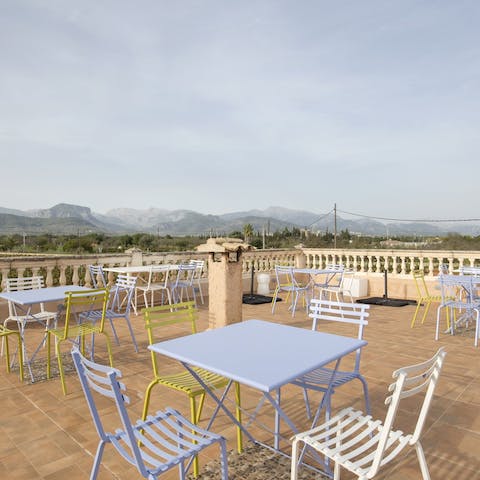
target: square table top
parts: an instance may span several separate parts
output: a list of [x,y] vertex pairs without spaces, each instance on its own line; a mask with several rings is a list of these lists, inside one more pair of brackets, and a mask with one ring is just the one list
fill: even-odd
[[325,365],[366,345],[367,341],[260,320],[249,320],[220,328],[157,343],[147,347],[152,351],[162,354],[193,366],[200,367],[265,392],[270,392],[317,368]]
[[31,305],[39,303],[44,303],[64,300],[66,292],[72,291],[89,290],[87,287],[75,285],[63,285],[65,286],[49,287],[37,289],[23,290],[8,292],[5,291],[0,293],[0,297],[8,301],[21,305]]

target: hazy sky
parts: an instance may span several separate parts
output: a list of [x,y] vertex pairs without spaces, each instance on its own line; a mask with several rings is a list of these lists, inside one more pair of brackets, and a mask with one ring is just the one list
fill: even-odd
[[381,1],[266,0],[0,0],[0,115],[1,207],[25,209],[48,208],[61,202],[87,206],[100,214],[116,207],[186,209],[215,214],[275,205],[321,213],[329,211],[336,202],[339,209],[368,215],[407,218],[476,218],[480,216],[480,4],[479,0]]

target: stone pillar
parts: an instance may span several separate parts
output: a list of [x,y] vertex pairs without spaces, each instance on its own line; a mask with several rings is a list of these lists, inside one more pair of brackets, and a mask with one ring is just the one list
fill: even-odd
[[306,256],[304,252],[303,251],[304,246],[303,244],[299,244],[294,247],[297,251],[295,255],[295,267],[298,268],[306,268]]
[[236,239],[214,238],[209,238],[206,243],[197,247],[197,251],[209,253],[208,263],[209,301],[209,329],[217,328],[242,321],[242,303],[243,291],[242,268],[242,255],[243,251],[249,250],[253,247]]
[[127,266],[142,266],[143,264],[143,254],[142,250],[135,248],[131,248],[127,250],[124,252],[131,255],[131,259],[129,265]]

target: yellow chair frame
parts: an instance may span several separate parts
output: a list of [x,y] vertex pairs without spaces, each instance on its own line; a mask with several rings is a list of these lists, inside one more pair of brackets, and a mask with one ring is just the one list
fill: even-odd
[[[421,321],[421,324],[423,324],[425,320],[429,310],[432,302],[441,302],[442,298],[441,294],[435,295],[430,294],[426,283],[423,271],[414,271],[413,276],[418,296],[416,308],[411,323],[411,328],[413,328],[415,324],[418,314],[423,303],[425,304],[425,307]],[[447,325],[449,329],[449,325],[450,327],[449,314],[447,309]]]
[[[198,424],[200,420],[206,393],[202,385],[187,371],[166,375],[160,374],[156,354],[151,351],[151,355],[154,378],[146,388],[142,420],[147,418],[152,390],[155,385],[162,385],[187,394],[190,401],[190,415],[192,424]],[[158,340],[154,333],[162,327],[181,324],[189,323],[193,334],[197,333],[196,324],[198,312],[193,301],[189,301],[168,305],[164,305],[146,308],[142,310],[144,316],[148,339],[150,346]],[[193,369],[205,383],[214,389],[226,387],[229,382],[227,378],[200,368]],[[236,381],[235,384],[236,418],[241,423],[240,396],[240,386]],[[241,430],[237,429],[237,443],[238,453],[242,452],[242,437]],[[198,476],[198,458],[194,458],[194,476]],[[199,401],[197,406],[197,396]]]
[[24,378],[23,361],[23,355],[22,340],[19,331],[9,329],[1,325],[0,326],[0,337],[2,337],[2,341],[4,338],[5,340],[6,365],[7,371],[9,374],[11,370],[10,365],[9,342],[8,337],[12,335],[17,337],[17,348],[19,360],[19,365],[20,379],[22,382]]
[[[54,336],[56,340],[55,345],[55,350],[61,379],[63,394],[67,394],[65,378],[60,348],[61,344],[67,340],[80,343],[82,354],[85,354],[85,336],[90,335],[101,334],[105,335],[110,365],[113,367],[113,360],[110,340],[108,334],[104,331],[105,317],[109,294],[108,288],[99,288],[101,289],[83,290],[66,292],[65,297],[65,322],[63,327],[53,328],[47,329],[46,335],[47,357],[47,378],[51,377],[51,337]],[[79,321],[79,313],[93,309],[97,310],[100,309],[102,313],[100,318],[93,321],[82,321],[82,323],[71,324],[73,319]]]

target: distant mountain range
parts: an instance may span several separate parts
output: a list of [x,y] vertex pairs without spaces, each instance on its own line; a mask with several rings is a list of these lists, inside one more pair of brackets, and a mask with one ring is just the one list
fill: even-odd
[[[308,228],[313,231],[334,231],[334,219],[332,214],[328,215],[279,207],[270,207],[264,210],[255,210],[236,212],[220,215],[207,215],[189,210],[169,210],[154,208],[143,210],[125,208],[113,209],[103,215],[93,212],[87,207],[61,203],[51,208],[25,211],[0,207],[0,234],[39,234],[43,233],[58,234],[82,234],[95,232],[110,234],[121,234],[142,232],[163,235],[197,235],[201,234],[226,235],[234,231],[242,231],[245,224],[251,224],[256,231],[270,233],[288,228]],[[337,231],[349,229],[350,233],[373,235],[394,235],[410,234],[434,236],[453,232],[472,235],[480,235],[480,225],[451,224],[442,226],[414,223],[384,223],[369,219],[346,220],[337,215]]]

